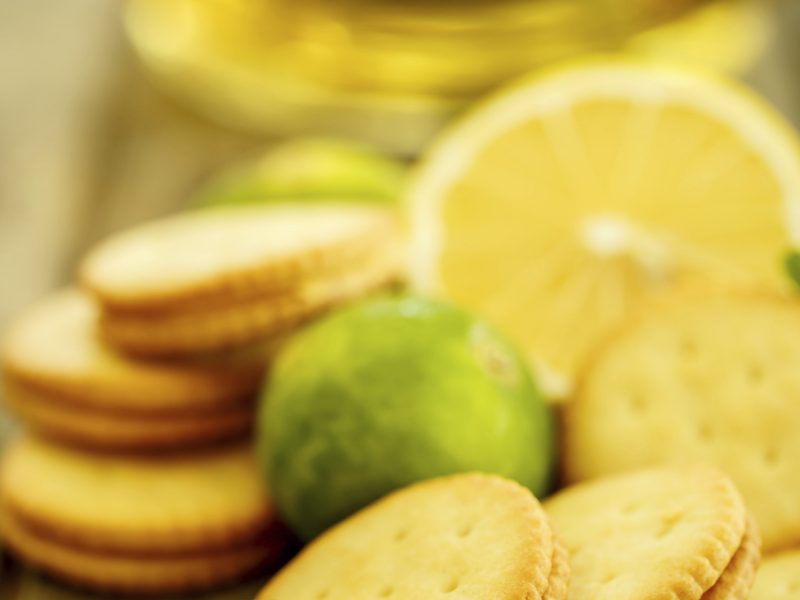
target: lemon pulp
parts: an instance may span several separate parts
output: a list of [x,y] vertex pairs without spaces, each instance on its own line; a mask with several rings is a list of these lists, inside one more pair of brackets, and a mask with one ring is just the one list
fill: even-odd
[[537,367],[553,395],[566,394],[577,371],[603,335],[623,319],[644,296],[687,281],[714,278],[781,283],[780,259],[792,236],[790,230],[800,194],[800,160],[794,134],[770,109],[743,88],[699,75],[632,62],[598,61],[564,69],[525,82],[489,101],[443,136],[419,170],[411,195],[415,255],[412,269],[417,287],[442,294],[486,316],[513,336]]

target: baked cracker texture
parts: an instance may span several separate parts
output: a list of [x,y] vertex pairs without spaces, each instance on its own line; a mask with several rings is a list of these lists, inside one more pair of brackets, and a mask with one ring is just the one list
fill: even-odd
[[698,600],[718,582],[727,569],[737,567],[733,561],[745,538],[747,514],[743,501],[731,481],[718,470],[708,467],[645,470],[584,482],[567,488],[545,501],[544,507],[564,540],[570,557],[570,577],[569,596],[570,600],[641,600],[667,598],[686,600]]
[[586,369],[573,402],[566,407],[563,431],[563,464],[567,483],[652,465],[702,462],[716,465],[734,479],[757,523],[767,551],[800,544],[800,414],[800,306],[796,300],[763,291],[721,290],[679,293],[644,311],[602,345]]
[[138,226],[111,237],[91,251],[81,264],[80,275],[83,284],[97,296],[103,305],[120,309],[141,310],[233,298],[245,299],[256,295],[269,294],[287,289],[310,274],[319,273],[367,255],[391,236],[394,226],[392,214],[388,209],[351,204],[290,204],[262,207],[216,208],[185,213]]
[[321,535],[270,581],[258,596],[259,600],[307,600],[323,598],[327,600],[363,600],[379,598],[433,598],[449,594],[464,599],[520,600],[543,597],[551,583],[556,540],[547,517],[530,491],[510,481],[494,476],[467,474],[434,479],[410,486],[387,496]]
[[104,337],[112,344],[132,354],[153,357],[180,357],[225,350],[269,338],[284,335],[301,325],[333,308],[359,299],[370,294],[395,287],[401,278],[401,267],[397,251],[393,248],[390,252],[381,252],[349,270],[325,277],[311,279],[301,283],[293,293],[275,296],[263,296],[210,309],[181,310],[141,313],[107,311],[101,319],[101,329]]
[[88,550],[127,553],[171,554],[238,547],[255,538],[275,522],[276,516],[250,448],[245,446],[213,448],[188,455],[105,456],[63,447],[31,436],[18,439],[7,446],[0,471],[0,500],[20,521],[58,543]]
[[215,357],[206,361],[161,362],[134,360],[112,349],[99,338],[98,331],[99,310],[95,303],[85,294],[75,289],[66,289],[38,302],[12,323],[4,340],[2,351],[3,374],[20,386],[25,386],[63,399],[68,403],[99,410],[116,411],[145,415],[213,411],[250,402],[260,386],[268,361],[268,351],[259,349],[229,357]]
[[28,527],[5,509],[0,515],[0,524],[5,544],[28,564],[60,580],[81,588],[118,595],[149,595],[180,594],[203,591],[234,583],[277,564],[284,556],[287,545],[283,532],[267,533],[254,542],[241,547],[212,551],[171,555],[152,555],[112,553],[70,546],[54,540]]
[[3,404],[30,428],[43,436],[67,445],[104,452],[157,452],[198,447],[246,438],[252,429],[254,414],[253,403],[212,411],[189,413],[145,414],[100,410],[66,402],[62,399],[16,383],[7,377],[3,384]]

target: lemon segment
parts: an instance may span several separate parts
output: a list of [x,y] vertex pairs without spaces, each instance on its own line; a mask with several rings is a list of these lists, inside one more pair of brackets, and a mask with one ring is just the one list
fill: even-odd
[[413,244],[412,275],[417,288],[444,296],[486,316],[515,338],[534,364],[553,395],[566,395],[576,372],[599,339],[645,297],[690,280],[712,278],[783,285],[780,260],[797,231],[800,190],[800,152],[793,132],[766,104],[742,87],[703,75],[638,62],[596,60],[533,77],[492,98],[445,133],[420,166],[410,193]]

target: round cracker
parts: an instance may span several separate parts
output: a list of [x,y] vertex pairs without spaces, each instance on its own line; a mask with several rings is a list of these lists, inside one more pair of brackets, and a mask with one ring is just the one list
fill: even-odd
[[137,310],[218,298],[241,298],[286,289],[307,276],[367,254],[381,247],[393,234],[393,221],[390,211],[384,208],[353,204],[293,204],[284,205],[220,208],[185,213],[139,226],[112,237],[99,245],[85,258],[80,270],[82,282],[106,305]]
[[756,525],[753,519],[748,516],[744,537],[739,548],[728,566],[714,585],[702,596],[702,600],[747,600],[755,579],[756,573],[761,557],[761,539]]
[[703,462],[715,464],[729,474],[741,491],[761,531],[766,550],[800,542],[800,432],[800,306],[796,301],[764,292],[705,290],[681,293],[645,310],[600,348],[584,374],[576,397],[566,409],[563,443],[566,480],[575,481],[656,464]]
[[276,564],[281,558],[288,544],[280,531],[270,532],[256,542],[241,547],[197,554],[151,557],[91,552],[84,549],[67,546],[41,535],[27,527],[6,510],[0,513],[0,528],[4,541],[11,551],[25,562],[58,579],[89,590],[118,594],[153,595],[174,594],[204,591],[236,582]]
[[747,516],[743,501],[730,480],[716,469],[695,467],[684,469],[645,470],[586,482],[567,488],[544,502],[544,507],[564,540],[570,555],[570,598],[591,598],[595,600],[637,600],[654,596],[698,600],[711,588],[731,562],[744,537]]
[[157,363],[132,359],[115,352],[98,338],[96,328],[98,313],[96,306],[86,295],[76,290],[67,290],[56,294],[34,306],[13,324],[4,341],[2,363],[6,376],[74,403],[94,408],[140,414],[214,411],[235,405],[249,404],[259,387],[267,365],[267,352],[253,352],[227,360],[221,357],[200,363]]
[[569,577],[570,573],[568,551],[558,535],[554,533],[554,547],[551,571],[546,591],[542,596],[542,600],[563,600],[568,597],[569,581]]
[[522,598],[540,598],[547,587],[553,554],[553,534],[546,516],[529,490],[496,476],[469,474],[446,477],[416,484],[389,495],[324,533],[307,547],[262,590],[258,600],[309,600],[321,598],[328,600],[369,600],[391,596],[399,598],[431,598],[450,593],[461,599],[518,600]]
[[103,334],[109,342],[131,353],[147,356],[188,356],[227,349],[282,335],[331,309],[395,285],[400,279],[397,251],[393,249],[390,253],[382,253],[371,258],[368,262],[349,271],[337,272],[334,276],[308,280],[290,294],[282,296],[266,296],[211,310],[170,311],[145,314],[113,311],[105,313],[101,321]]
[[261,474],[249,447],[218,448],[191,455],[125,456],[103,456],[55,445],[36,437],[25,437],[10,443],[6,449],[0,473],[0,496],[17,517],[53,539],[70,546],[128,553],[178,553],[236,546],[258,535],[275,520],[275,512],[263,486]]
[[242,439],[250,432],[254,419],[254,407],[250,405],[236,406],[216,411],[206,411],[195,414],[170,414],[153,416],[110,412],[66,404],[61,400],[7,379],[3,389],[3,401],[10,411],[38,433],[63,443],[97,450],[116,451],[158,451],[183,449],[188,447]]
[[800,600],[800,550],[792,550],[764,557],[756,575],[755,582],[749,600]]

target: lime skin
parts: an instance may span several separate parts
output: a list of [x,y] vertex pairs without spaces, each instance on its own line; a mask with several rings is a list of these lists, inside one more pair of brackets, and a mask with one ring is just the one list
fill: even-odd
[[283,143],[269,150],[256,159],[229,168],[206,183],[198,192],[193,200],[193,206],[200,207],[263,204],[279,201],[321,202],[346,200],[391,205],[396,204],[403,193],[407,168],[405,164],[370,147],[345,140],[321,138],[298,138]]
[[282,516],[300,538],[307,540],[390,491],[420,480],[453,473],[472,471],[498,474],[520,482],[540,498],[550,490],[555,458],[555,431],[553,415],[535,385],[524,362],[510,344],[488,324],[446,304],[413,296],[386,296],[346,308],[314,324],[289,340],[276,360],[259,406],[257,446],[271,493]]

